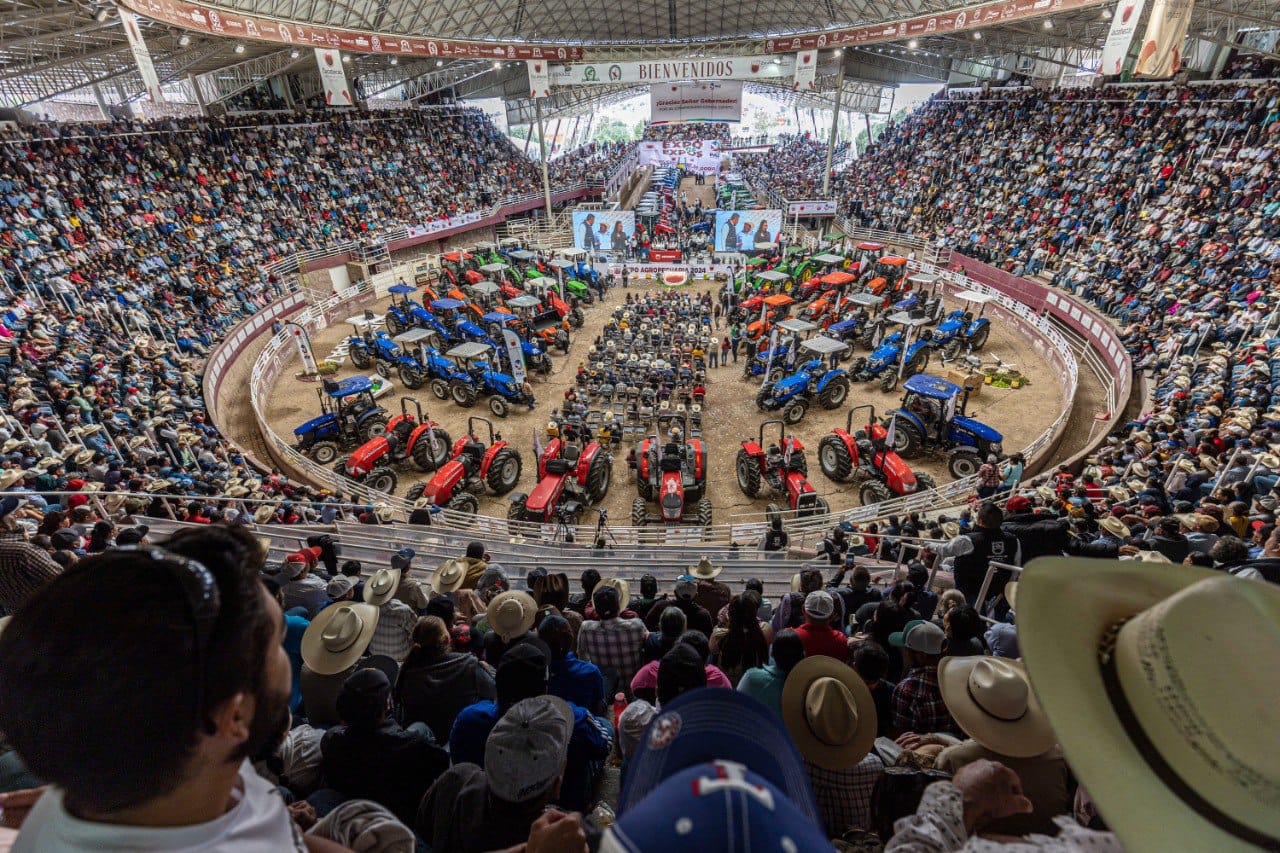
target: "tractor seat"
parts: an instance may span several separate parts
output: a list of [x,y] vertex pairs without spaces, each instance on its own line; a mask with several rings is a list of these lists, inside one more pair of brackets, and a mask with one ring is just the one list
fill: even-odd
[[663,449],[663,453],[660,465],[662,471],[667,472],[676,472],[680,471],[683,463],[679,445],[674,442],[668,442]]
[[576,445],[569,444],[565,446],[562,453],[562,458],[571,463],[576,463],[579,459],[581,455],[581,448]]
[[484,444],[477,441],[468,441],[463,448],[463,453],[473,457],[478,461],[482,459],[487,447]]
[[562,457],[550,460],[546,463],[545,468],[547,475],[561,476],[566,475],[572,471],[574,466],[572,462]]
[[803,471],[803,463],[801,455],[798,453],[793,453],[787,464],[787,471]]

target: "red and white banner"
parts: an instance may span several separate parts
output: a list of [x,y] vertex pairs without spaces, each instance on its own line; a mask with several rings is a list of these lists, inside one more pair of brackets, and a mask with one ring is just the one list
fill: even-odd
[[648,256],[650,263],[679,263],[682,258],[682,252],[679,250],[664,250],[650,249]]
[[835,200],[809,200],[789,202],[787,211],[788,215],[813,216],[833,216],[837,213]]
[[695,120],[728,121],[737,122],[741,120],[742,102],[742,83],[737,81],[704,81],[700,82],[668,83],[650,86],[651,121],[655,123]]
[[120,19],[142,80],[152,101],[156,103],[164,103],[165,99],[148,49],[139,27],[137,17],[127,9],[119,8]]
[[443,232],[478,221],[486,215],[480,212],[469,212],[467,213],[432,221],[421,225],[409,226],[407,230],[409,238],[423,237]]
[[530,98],[545,98],[550,96],[550,84],[548,63],[544,60],[530,60],[526,62],[528,75]]
[[324,88],[326,106],[354,106],[353,101],[342,64],[341,55],[338,50],[323,48],[316,48],[315,52],[321,80]]
[[686,141],[643,141],[638,144],[638,165],[643,166],[649,165],[671,167],[684,165],[688,171],[698,174],[715,174],[719,172],[721,163],[721,143],[717,140],[688,140]]
[[1113,15],[1111,26],[1101,56],[1099,72],[1104,75],[1119,75],[1122,71],[1124,62],[1142,14],[1145,0],[1119,0]]
[[1182,64],[1181,52],[1191,16],[1194,0],[1154,0],[1138,59],[1134,71],[1135,76],[1154,77],[1169,77],[1178,71]]
[[397,34],[350,30],[280,21],[271,18],[246,15],[185,0],[118,0],[122,5],[147,18],[185,29],[228,38],[242,38],[293,45],[334,48],[353,52],[440,58],[486,58],[500,60],[552,59],[561,61],[582,59],[582,48],[550,44],[504,43],[413,37]]
[[817,67],[817,51],[812,49],[797,52],[795,62],[795,75],[793,90],[800,91],[814,91]]
[[922,15],[905,20],[785,38],[772,38],[765,41],[766,53],[786,53],[809,49],[832,48],[850,44],[863,44],[894,41],[914,37],[977,29],[991,25],[1036,18],[1078,9],[1104,5],[1113,0],[999,0],[954,11]]

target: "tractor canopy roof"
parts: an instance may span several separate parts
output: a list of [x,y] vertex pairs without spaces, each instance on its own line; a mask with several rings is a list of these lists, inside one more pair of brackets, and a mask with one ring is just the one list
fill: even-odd
[[536,257],[535,253],[524,249],[520,249],[509,252],[508,254],[510,258],[519,262],[523,262],[531,260]]
[[459,359],[466,360],[477,358],[485,355],[493,349],[487,344],[476,342],[465,342],[452,348],[445,353],[447,356]]
[[471,260],[473,256],[468,252],[452,252],[442,255],[443,260],[449,261],[455,263],[466,260]]
[[484,322],[491,323],[505,324],[516,319],[513,314],[495,311],[484,314],[481,318]]
[[796,318],[789,318],[778,323],[778,328],[792,333],[801,334],[816,330],[818,327],[814,324],[808,321]]
[[537,297],[528,294],[515,297],[507,301],[508,307],[521,308],[535,308],[540,306],[541,302]]
[[890,266],[905,266],[907,262],[906,258],[900,256],[886,255],[879,259],[880,263]]
[[835,286],[840,286],[852,283],[857,277],[845,271],[834,271],[825,276],[820,280],[825,284]]
[[812,258],[813,261],[824,264],[834,264],[841,263],[845,260],[842,256],[829,253],[823,253],[817,255]]
[[472,285],[472,290],[481,295],[491,295],[497,292],[501,289],[499,285],[492,281],[486,280],[482,280]]
[[756,274],[756,277],[762,280],[772,282],[779,282],[788,280],[791,275],[777,270],[766,270]]
[[903,384],[904,391],[928,398],[942,400],[946,400],[959,394],[961,390],[959,386],[945,379],[925,374],[916,374],[907,379]]
[[454,310],[462,307],[465,303],[461,300],[450,298],[435,299],[431,304],[431,309],[436,310],[445,311]]
[[801,348],[822,356],[828,356],[833,353],[845,351],[849,348],[847,344],[825,336],[820,335],[815,337],[807,339],[801,343]]
[[867,251],[882,251],[886,246],[886,244],[877,242],[860,242],[854,247],[858,250]]
[[371,391],[374,383],[366,376],[355,376],[333,383],[325,383],[325,393],[332,398],[339,398]]
[[486,273],[500,272],[509,268],[507,264],[499,262],[486,264],[480,267],[480,271]]
[[388,288],[388,293],[400,295],[415,293],[417,289],[412,286],[405,284],[396,284]]
[[438,333],[420,327],[416,327],[398,335],[393,338],[395,342],[406,345],[411,345],[419,341],[433,337]]
[[789,305],[794,303],[795,299],[789,295],[785,294],[775,294],[767,297],[763,300],[764,304],[774,307],[780,307]]

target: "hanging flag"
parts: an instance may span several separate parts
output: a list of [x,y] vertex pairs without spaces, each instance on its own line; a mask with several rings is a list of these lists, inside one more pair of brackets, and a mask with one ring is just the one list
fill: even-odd
[[325,101],[327,106],[354,106],[341,60],[341,54],[339,50],[326,48],[315,48],[316,58],[325,94]]
[[133,12],[122,7],[118,7],[118,13],[142,80],[153,103],[164,103],[165,99],[152,60],[138,24],[138,18]]
[[1099,73],[1106,75],[1117,75],[1121,73],[1123,65],[1143,11],[1145,0],[1120,0],[1114,11],[1110,28],[1099,65]]
[[550,96],[550,85],[549,68],[546,61],[535,59],[526,62],[528,75],[530,98],[545,98]]
[[815,84],[817,65],[817,50],[804,50],[798,52],[796,56],[796,66],[793,90],[802,91],[811,91],[815,89]]
[[1181,68],[1181,53],[1195,0],[1154,0],[1138,59],[1134,71],[1135,76],[1154,77],[1170,77]]
[[886,448],[893,449],[895,441],[897,418],[895,417],[890,417],[888,429],[887,428],[884,443]]

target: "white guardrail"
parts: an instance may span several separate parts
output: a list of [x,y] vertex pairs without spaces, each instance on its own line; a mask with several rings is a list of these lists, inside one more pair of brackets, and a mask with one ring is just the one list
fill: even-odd
[[[1046,346],[1042,354],[1058,362],[1058,375],[1064,399],[1063,412],[1022,451],[1029,465],[1056,442],[1072,411],[1079,377],[1077,360],[1068,340],[1049,321],[1021,303],[963,275],[924,261],[911,261],[911,270],[938,275],[947,290],[974,290],[996,296],[990,307],[1003,319],[1020,327],[1025,334],[1039,336]],[[371,502],[384,502],[400,513],[409,513],[413,504],[403,499],[368,489],[310,460],[274,431],[265,416],[264,405],[278,377],[295,357],[289,336],[283,330],[272,337],[255,360],[250,381],[250,399],[259,430],[276,455],[316,484]],[[816,517],[797,518],[789,512],[783,516],[794,547],[819,539],[837,521],[865,522],[910,512],[938,510],[960,504],[976,490],[976,475],[944,484],[937,489]],[[766,522],[762,513],[734,515],[729,523],[708,527],[641,527],[609,526],[619,545],[662,546],[695,543],[753,543],[764,534]],[[556,537],[556,525],[541,525],[443,510],[433,518],[433,526],[546,542]],[[371,296],[367,287],[354,294],[336,295],[306,308],[292,319],[314,333],[328,325],[348,301]],[[298,308],[302,298],[295,293],[255,315],[257,329]],[[392,271],[373,277],[373,291],[382,293],[395,278]],[[591,544],[595,525],[582,525],[574,533],[576,542]],[[223,368],[216,354],[210,363],[210,370]]]

